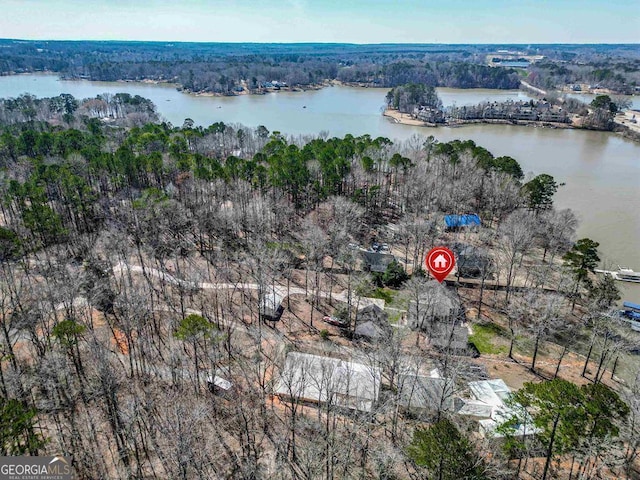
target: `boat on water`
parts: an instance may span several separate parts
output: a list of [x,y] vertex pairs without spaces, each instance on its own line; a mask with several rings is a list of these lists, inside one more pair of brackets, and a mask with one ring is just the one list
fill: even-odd
[[616,280],[629,282],[640,283],[640,272],[636,272],[628,267],[619,267],[618,271],[609,271],[596,269],[595,272],[609,275]]
[[636,272],[629,268],[625,267],[619,267],[619,271],[615,272],[615,277],[617,280],[640,283],[640,272]]

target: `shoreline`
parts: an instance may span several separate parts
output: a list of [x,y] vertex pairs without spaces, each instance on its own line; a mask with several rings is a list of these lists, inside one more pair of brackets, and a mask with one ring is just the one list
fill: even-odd
[[225,94],[216,92],[207,92],[203,91],[195,92],[182,87],[178,84],[172,84],[176,86],[176,90],[182,93],[197,97],[232,97],[248,95],[265,95],[270,93],[287,92],[295,93],[296,92],[302,92],[319,90],[328,85],[320,84],[312,85],[304,87],[291,87],[269,88],[264,88],[257,90],[244,89],[241,91],[234,92],[229,94]]
[[382,115],[391,119],[395,123],[404,125],[426,127],[430,128],[445,127],[453,128],[462,127],[467,125],[492,124],[522,126],[531,126],[543,128],[576,129],[580,129],[571,124],[540,121],[520,120],[490,119],[459,120],[452,122],[446,122],[437,124],[425,122],[421,120],[414,118],[409,114],[398,112],[400,111],[386,108]]
[[[116,83],[126,83],[171,86],[175,86],[177,91],[196,96],[227,97],[246,95],[263,95],[269,93],[275,93],[279,91],[292,92],[303,92],[311,90],[319,90],[326,87],[337,86],[360,88],[390,89],[393,87],[383,87],[364,82],[344,82],[337,79],[325,79],[322,83],[312,84],[306,86],[271,88],[263,88],[253,91],[244,86],[244,90],[227,94],[213,92],[199,91],[195,92],[183,87],[180,83],[170,80],[143,79],[139,80],[124,79],[112,80],[99,80],[88,78],[67,77],[59,72],[47,70],[27,72],[0,72],[0,77],[9,76],[34,75],[56,75],[62,81],[82,81]],[[593,89],[593,91],[573,91],[564,87],[560,89],[546,91],[533,86],[526,82],[521,80],[519,89],[500,89],[485,87],[477,87],[465,88],[441,86],[435,88],[448,88],[454,90],[488,90],[503,91],[518,90],[538,95],[559,94],[583,94],[588,95],[601,94],[625,96],[637,96],[637,94],[616,93],[608,89]]]
[[[582,127],[573,123],[559,123],[540,121],[516,120],[494,119],[485,119],[463,120],[452,122],[446,122],[437,124],[429,123],[414,118],[409,114],[386,108],[382,115],[396,124],[429,128],[459,128],[474,125],[508,125],[512,126],[541,128],[590,131],[596,131],[614,134],[636,143],[640,143],[640,126],[627,123],[621,123],[617,117],[615,121],[616,125],[613,130],[601,130]],[[627,114],[637,114],[640,118],[640,112],[629,110]]]

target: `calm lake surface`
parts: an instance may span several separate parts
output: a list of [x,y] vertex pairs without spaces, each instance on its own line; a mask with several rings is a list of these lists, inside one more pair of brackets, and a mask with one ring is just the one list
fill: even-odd
[[[79,98],[92,97],[101,93],[127,92],[152,99],[162,116],[175,125],[181,125],[187,117],[204,126],[220,121],[255,127],[260,125],[289,134],[316,134],[324,130],[335,136],[368,134],[402,140],[415,134],[434,135],[438,140],[471,139],[497,155],[510,155],[519,161],[525,172],[548,173],[567,185],[560,188],[556,196],[556,203],[559,208],[572,208],[582,220],[578,235],[600,241],[601,256],[606,266],[615,268],[618,263],[640,271],[640,145],[610,133],[500,125],[473,125],[457,128],[425,128],[394,124],[381,115],[387,89],[332,87],[306,92],[281,92],[258,96],[218,97],[193,96],[178,92],[173,86],[132,83],[75,81],[60,81],[55,75],[39,74],[0,77],[0,97],[14,97],[27,92],[42,98],[67,93]],[[441,88],[438,92],[445,105],[473,105],[485,100],[525,100],[530,98],[525,92],[476,89],[464,90]],[[620,282],[625,300],[640,302],[640,285]]]

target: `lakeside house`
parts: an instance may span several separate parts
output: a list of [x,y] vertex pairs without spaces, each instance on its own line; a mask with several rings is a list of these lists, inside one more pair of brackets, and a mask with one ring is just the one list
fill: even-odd
[[453,319],[458,319],[463,313],[460,301],[456,294],[445,286],[434,280],[429,282],[423,292],[416,299],[409,301],[407,321],[410,328],[414,330],[426,330],[431,325],[437,322],[449,322]]
[[479,248],[466,243],[456,242],[449,247],[453,251],[456,258],[456,268],[459,276],[475,278],[487,273],[491,266],[491,259],[487,253]]
[[437,349],[461,355],[466,355],[470,353],[468,342],[468,329],[464,322],[464,312],[460,300],[455,293],[436,281],[432,281],[416,300],[410,300],[407,315],[407,325],[413,330],[424,331],[428,339],[428,344]]
[[371,412],[379,397],[381,382],[381,369],[377,367],[340,359],[296,352],[289,352],[279,379],[274,388],[274,393],[284,400],[295,402],[301,401],[320,404],[327,403],[348,409]]

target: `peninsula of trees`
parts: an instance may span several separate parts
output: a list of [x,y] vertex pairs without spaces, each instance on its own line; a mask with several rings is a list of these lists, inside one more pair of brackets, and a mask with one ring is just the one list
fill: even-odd
[[616,121],[615,114],[631,104],[625,98],[613,99],[608,95],[598,95],[589,105],[572,98],[562,98],[552,95],[526,101],[484,102],[477,105],[459,107],[455,106],[444,107],[434,87],[423,84],[408,83],[391,89],[386,96],[386,109],[383,114],[400,123],[408,123],[413,125],[434,126],[438,124],[453,125],[482,122],[491,123],[504,123],[526,125],[531,124],[567,128],[583,128],[608,131],[615,130],[621,132],[635,140],[640,140],[640,135],[622,122]]

